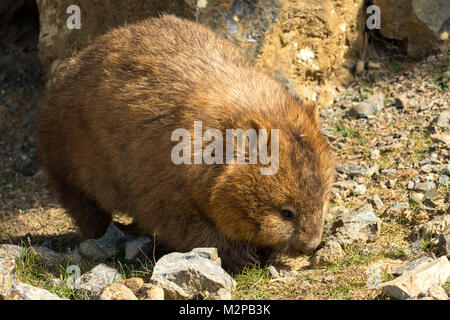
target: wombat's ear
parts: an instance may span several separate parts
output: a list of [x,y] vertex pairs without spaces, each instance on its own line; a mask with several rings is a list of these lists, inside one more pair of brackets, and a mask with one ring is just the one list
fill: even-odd
[[306,102],[301,105],[306,114],[316,126],[319,126],[320,120],[319,112],[318,108],[318,104],[313,102]]

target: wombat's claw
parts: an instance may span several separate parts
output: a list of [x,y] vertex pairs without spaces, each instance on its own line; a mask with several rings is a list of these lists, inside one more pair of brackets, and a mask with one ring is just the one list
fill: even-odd
[[250,267],[255,265],[260,264],[259,258],[254,247],[247,245],[239,245],[231,249],[225,250],[225,255],[221,256],[224,268],[233,272],[238,272],[246,266],[250,266]]

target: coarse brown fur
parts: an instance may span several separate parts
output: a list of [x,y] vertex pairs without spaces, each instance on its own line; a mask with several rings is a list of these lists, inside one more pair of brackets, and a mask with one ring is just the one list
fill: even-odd
[[[37,119],[37,138],[40,160],[59,199],[78,225],[82,239],[101,237],[111,221],[111,213],[120,211],[133,217],[133,225],[139,233],[156,237],[163,245],[185,252],[195,247],[217,247],[226,268],[257,262],[256,251],[260,249],[291,254],[310,252],[319,244],[322,234],[324,216],[334,175],[334,159],[327,142],[318,130],[317,107],[313,104],[300,105],[279,83],[259,72],[247,62],[232,45],[201,25],[166,15],[159,18],[153,18],[135,25],[118,28],[102,36],[70,61],[67,68],[44,98]],[[226,164],[176,165],[172,163],[171,152],[176,142],[171,142],[171,133],[178,128],[184,128],[192,132],[194,121],[202,121],[204,130],[215,127],[219,130],[254,127],[279,130],[279,171],[273,175],[260,175],[261,165]],[[281,210],[288,208],[294,215],[290,220],[282,216]]]

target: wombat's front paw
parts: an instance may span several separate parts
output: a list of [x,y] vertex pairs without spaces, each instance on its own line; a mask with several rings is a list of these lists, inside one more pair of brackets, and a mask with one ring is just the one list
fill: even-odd
[[234,272],[239,272],[243,267],[248,266],[253,266],[260,263],[259,258],[254,247],[250,245],[246,244],[236,245],[226,248],[223,250],[219,250],[219,255],[222,261],[222,266],[227,270]]

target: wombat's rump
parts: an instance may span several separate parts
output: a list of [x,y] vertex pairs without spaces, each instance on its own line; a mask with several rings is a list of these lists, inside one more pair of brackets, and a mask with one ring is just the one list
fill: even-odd
[[[257,262],[257,249],[294,254],[312,251],[320,241],[334,168],[333,158],[328,144],[319,131],[317,109],[314,105],[300,105],[280,84],[254,69],[231,44],[219,38],[211,31],[197,24],[171,16],[161,16],[141,23],[112,30],[73,58],[44,98],[37,119],[37,140],[40,160],[59,199],[79,227],[82,239],[100,237],[105,231],[115,210],[133,216],[133,225],[139,233],[155,237],[164,245],[179,251],[186,251],[196,247],[217,247],[225,266],[229,267]],[[215,127],[225,133],[226,129],[251,128],[279,129],[279,171],[273,175],[260,175],[261,165],[223,164],[172,164],[171,150],[177,142],[171,142],[171,133],[178,128],[185,128],[192,133],[194,121],[202,121],[203,130]]]

